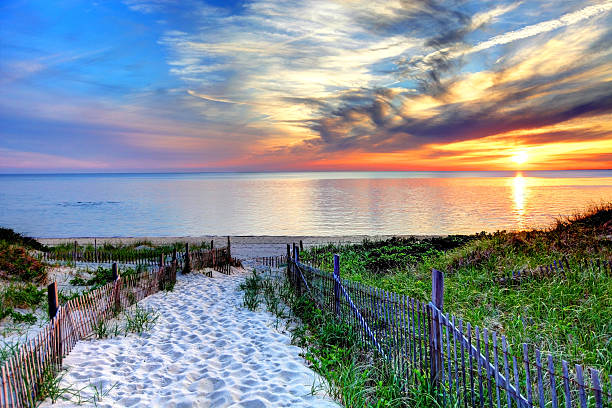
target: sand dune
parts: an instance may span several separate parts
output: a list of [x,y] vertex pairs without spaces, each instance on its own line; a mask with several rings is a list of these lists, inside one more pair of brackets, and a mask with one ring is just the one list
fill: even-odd
[[[306,367],[299,348],[291,345],[289,335],[274,329],[274,319],[269,313],[248,311],[241,306],[242,297],[236,288],[244,278],[242,274],[227,276],[215,273],[211,279],[198,273],[180,277],[173,292],[156,294],[142,301],[140,305],[154,308],[163,313],[156,325],[150,332],[140,335],[79,342],[64,362],[68,371],[62,381],[62,385],[73,384],[76,388],[88,387],[82,391],[83,398],[94,394],[90,383],[106,391],[116,384],[97,406],[102,407],[335,407],[339,405],[322,395],[311,395],[312,385],[319,381],[315,373]],[[65,407],[77,405],[73,402],[61,401],[52,406],[48,399],[42,406]]]

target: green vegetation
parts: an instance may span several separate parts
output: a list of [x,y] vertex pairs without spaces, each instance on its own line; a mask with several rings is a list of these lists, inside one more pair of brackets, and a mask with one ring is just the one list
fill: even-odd
[[0,227],[0,240],[6,244],[12,244],[24,247],[30,249],[41,251],[46,251],[48,248],[36,240],[30,237],[23,236],[20,234],[15,232],[11,229],[5,228]]
[[143,334],[141,333],[151,330],[161,315],[158,312],[150,308],[144,308],[137,305],[136,306],[124,312],[125,318],[125,334],[130,333]]
[[0,364],[4,363],[7,360],[17,353],[21,344],[17,341],[7,341],[1,338],[2,343],[0,346]]
[[46,265],[29,254],[26,248],[7,243],[4,241],[0,241],[0,278],[6,280],[26,282],[45,283],[47,276]]
[[[444,307],[446,311],[475,325],[488,328],[506,336],[515,354],[520,352],[518,345],[524,342],[573,363],[579,363],[603,369],[606,375],[612,373],[612,276],[603,269],[578,267],[583,260],[612,259],[612,204],[605,204],[560,221],[549,229],[518,232],[503,231],[492,234],[478,234],[471,237],[458,237],[458,247],[432,248],[428,242],[391,240],[378,243],[380,250],[373,251],[369,242],[353,246],[315,248],[302,253],[302,260],[320,263],[322,268],[331,271],[333,252],[339,253],[342,277],[410,296],[425,301],[431,298],[431,269],[435,268],[445,273]],[[514,271],[537,271],[538,267],[560,259],[568,260],[572,272],[556,273],[542,277],[525,279],[512,284],[502,283],[498,280]],[[401,259],[396,262],[387,262],[389,258]]]
[[10,316],[15,323],[28,323],[33,324],[37,320],[33,313],[20,313],[14,309],[31,309],[33,312],[46,298],[46,293],[43,289],[38,289],[33,283],[27,284],[10,284],[0,288],[0,319]]
[[[93,290],[106,284],[113,281],[112,268],[105,268],[99,265],[98,268],[92,271],[86,270],[80,272],[68,282],[72,285],[79,286],[91,286],[90,290]],[[145,270],[145,265],[139,265],[135,268],[125,268],[120,270],[119,272],[122,277],[126,277],[138,274]],[[83,273],[89,274],[92,276],[87,279],[83,278]]]
[[32,250],[44,251],[47,248],[32,238],[23,236],[10,229],[4,228],[0,228],[0,279],[9,281],[24,282],[33,282],[39,284],[45,283],[47,278],[46,265],[31,255]]
[[125,337],[130,333],[141,334],[150,330],[153,328],[160,316],[159,312],[151,308],[144,308],[137,304],[135,306],[124,311],[122,316],[117,317],[125,323],[121,326],[119,323],[101,319],[94,326],[94,336],[99,339],[111,337],[116,337],[123,333]]
[[[256,310],[262,304],[277,317],[277,326],[280,319],[289,319],[287,327],[291,330],[293,343],[305,349],[304,357],[325,380],[325,391],[348,407],[438,407],[440,400],[439,392],[432,389],[426,376],[422,374],[416,386],[407,387],[406,380],[397,375],[385,360],[368,350],[368,346],[361,343],[357,334],[352,326],[338,320],[331,314],[317,308],[313,302],[305,296],[297,296],[285,279],[280,277],[253,271],[252,275],[246,278],[240,287],[243,292],[243,304],[251,310]],[[318,390],[313,384],[313,393]]]
[[[175,248],[179,253],[185,251],[185,243],[181,242],[177,242],[165,245],[154,245],[151,241],[143,240],[128,244],[119,243],[113,244],[107,242],[102,244],[97,247],[97,255],[99,260],[130,261],[138,259],[147,259],[156,262],[160,254],[170,255]],[[50,256],[55,259],[69,261],[73,259],[75,247],[73,242],[67,242],[48,248]],[[94,261],[95,259],[96,249],[93,244],[88,244],[84,245],[77,245],[76,249],[80,259]],[[194,251],[202,249],[210,249],[210,242],[201,242],[200,244],[190,245],[190,251]]]
[[[38,384],[39,391],[38,400],[43,401],[47,399],[51,399],[52,405],[59,400],[69,401],[81,405],[92,405],[95,407],[113,388],[117,386],[118,382],[115,382],[112,386],[105,390],[103,389],[102,385],[90,383],[82,388],[76,388],[73,384],[63,385],[62,383],[67,371],[64,371],[56,375],[54,368],[52,366],[48,366]],[[84,390],[91,389],[92,396],[84,397]]]

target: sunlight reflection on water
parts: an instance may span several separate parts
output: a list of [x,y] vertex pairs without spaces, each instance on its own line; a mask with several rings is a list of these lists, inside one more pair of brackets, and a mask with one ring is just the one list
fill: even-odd
[[568,215],[590,204],[612,199],[612,171],[576,172],[483,173],[436,172],[382,173],[254,173],[113,175],[0,175],[0,224],[36,236],[137,236],[264,235],[440,234],[519,229],[550,225],[557,216]]

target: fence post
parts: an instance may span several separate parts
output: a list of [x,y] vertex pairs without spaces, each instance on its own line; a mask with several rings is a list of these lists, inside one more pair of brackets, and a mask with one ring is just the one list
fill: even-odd
[[175,246],[173,249],[172,258],[172,262],[176,262],[177,260],[177,250]]
[[227,239],[227,254],[228,260],[227,260],[231,265],[231,247],[230,236],[228,236]]
[[54,280],[54,282],[48,285],[48,307],[49,319],[52,320],[56,316],[58,308],[58,295],[57,284]]
[[299,242],[299,246],[300,252],[303,252],[303,242],[301,239]]
[[299,255],[297,249],[297,247],[295,243],[293,243],[293,262],[294,260],[293,270],[296,282],[296,288],[298,296],[301,296],[301,277],[299,276],[298,265],[297,267],[297,262],[299,262]]
[[159,267],[163,267],[165,262],[164,261],[164,253],[162,252],[159,257],[159,259],[158,263]]
[[210,249],[212,250],[214,247],[214,240],[211,240],[210,243]]
[[94,237],[94,252],[95,262],[98,263],[98,259],[97,246],[97,241]]
[[[441,326],[439,321],[440,315],[436,310],[432,310],[432,329],[430,332],[430,336],[431,362],[430,371],[432,384],[435,386],[439,385],[439,374],[442,364],[442,357],[440,340],[441,334],[439,331]],[[432,269],[432,300],[431,304],[437,308],[441,313],[443,311],[444,278],[443,273],[435,269]]]
[[76,267],[77,257],[77,247],[78,245],[76,239],[74,242],[74,247],[73,260]]
[[334,269],[333,273],[334,277],[334,311],[336,316],[340,317],[340,287],[338,282],[340,278],[339,258],[339,254],[334,254]]
[[177,261],[175,258],[172,262],[172,273],[171,280],[173,284],[176,284],[176,279],[177,265]]
[[[51,321],[57,314],[59,306],[58,299],[57,283],[55,281],[48,286],[48,307],[49,317]],[[55,330],[57,334],[57,341],[55,345],[55,350],[52,351],[56,355],[51,359],[56,361],[60,368],[62,364],[62,338],[61,323],[58,316],[55,323]]]
[[189,273],[191,270],[191,264],[189,250],[189,245],[187,241],[185,244],[185,252],[184,261],[183,274]]
[[114,313],[116,316],[119,312],[121,307],[120,298],[120,277],[117,263],[112,263],[112,276],[114,283]]
[[287,271],[287,277],[291,283],[290,269],[289,271],[291,259],[290,251],[291,253],[290,244],[287,243],[286,246],[286,253]]
[[119,275],[117,263],[113,263],[112,266],[112,277],[113,281],[116,281],[119,277]]

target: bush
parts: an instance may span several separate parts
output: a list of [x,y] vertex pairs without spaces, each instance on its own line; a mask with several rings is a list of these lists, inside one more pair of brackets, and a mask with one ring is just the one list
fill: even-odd
[[6,287],[0,292],[2,296],[2,303],[8,307],[25,308],[35,309],[43,300],[45,297],[46,292],[42,289],[38,289],[34,284],[30,283],[24,286],[14,285],[10,285]]
[[23,246],[32,249],[42,251],[47,251],[48,248],[33,238],[27,237],[15,232],[11,229],[5,228],[0,227],[0,241],[4,241],[8,244],[15,244]]
[[17,280],[25,282],[45,283],[47,278],[46,265],[35,258],[29,255],[25,248],[4,243],[0,245],[0,278],[11,280]]

